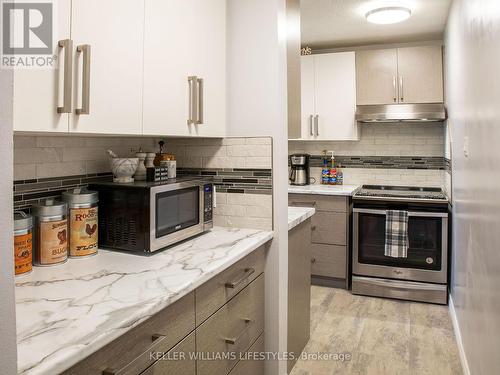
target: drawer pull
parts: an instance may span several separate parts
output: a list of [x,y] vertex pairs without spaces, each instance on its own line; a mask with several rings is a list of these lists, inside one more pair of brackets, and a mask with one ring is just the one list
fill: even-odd
[[248,277],[254,273],[255,273],[255,269],[253,268],[246,268],[244,271],[243,275],[237,280],[236,281],[230,282],[225,283],[225,287],[228,288],[234,289],[235,288],[240,284],[244,282]]
[[156,347],[167,337],[159,334],[153,334],[152,337],[152,342],[153,342],[147,350],[120,369],[108,368],[104,369],[101,375],[121,375],[136,374],[140,373],[148,367],[153,361],[150,357],[150,352],[155,351]]
[[316,258],[312,258],[311,261],[312,264],[316,263]]
[[245,328],[235,337],[229,338],[225,338],[225,341],[227,344],[236,345],[239,339],[249,330],[252,325],[253,321],[249,319],[244,319],[245,324]]

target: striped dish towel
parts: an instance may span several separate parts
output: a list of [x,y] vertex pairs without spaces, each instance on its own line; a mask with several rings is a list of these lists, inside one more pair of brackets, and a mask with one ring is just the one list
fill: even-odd
[[408,242],[408,211],[391,210],[387,210],[386,215],[385,249],[384,255],[389,257],[400,258],[407,258]]

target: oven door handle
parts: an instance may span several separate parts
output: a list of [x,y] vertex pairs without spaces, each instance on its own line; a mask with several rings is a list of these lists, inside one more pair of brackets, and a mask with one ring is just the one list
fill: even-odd
[[[409,217],[439,217],[446,218],[448,217],[448,213],[438,212],[425,212],[411,211],[409,212],[408,213]],[[353,208],[353,212],[356,213],[376,214],[381,215],[386,215],[386,210],[369,209],[359,208]]]

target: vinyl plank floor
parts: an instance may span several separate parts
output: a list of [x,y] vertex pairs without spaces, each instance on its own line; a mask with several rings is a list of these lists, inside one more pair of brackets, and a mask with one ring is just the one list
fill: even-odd
[[463,374],[447,305],[443,306],[353,295],[346,290],[312,286],[311,295],[311,338],[290,375],[397,375],[459,375]]

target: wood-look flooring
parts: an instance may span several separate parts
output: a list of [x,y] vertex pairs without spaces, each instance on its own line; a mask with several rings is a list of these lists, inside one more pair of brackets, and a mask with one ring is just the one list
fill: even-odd
[[329,359],[299,359],[290,375],[341,375],[345,374],[382,375],[456,375],[463,374],[450,317],[447,306],[443,306],[353,295],[345,290],[312,286],[311,297],[311,338],[304,351],[310,355],[329,353],[340,354]]

